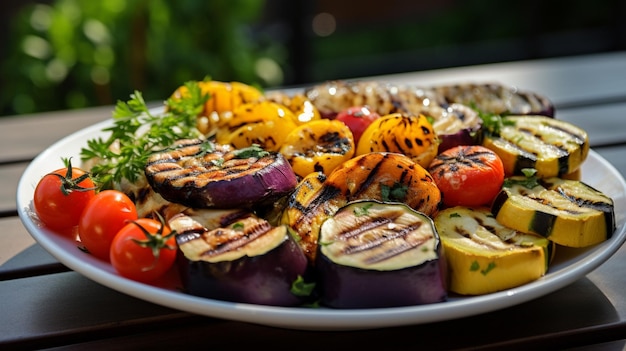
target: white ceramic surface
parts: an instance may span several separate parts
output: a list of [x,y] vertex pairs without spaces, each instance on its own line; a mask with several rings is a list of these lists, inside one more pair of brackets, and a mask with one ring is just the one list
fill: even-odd
[[352,330],[426,323],[465,317],[501,309],[534,299],[564,287],[591,272],[614,254],[620,247],[626,238],[626,183],[617,170],[604,159],[592,150],[582,169],[583,181],[611,196],[615,203],[617,229],[610,240],[590,248],[580,249],[557,250],[556,257],[547,274],[539,280],[513,289],[476,297],[451,297],[449,301],[435,304],[405,307],[376,309],[344,310],[301,308],[287,308],[233,303],[192,296],[177,291],[173,285],[159,287],[135,282],[118,276],[111,266],[80,251],[74,242],[42,228],[30,215],[30,206],[35,186],[42,175],[62,166],[61,157],[71,157],[78,161],[80,149],[86,145],[86,141],[99,135],[104,127],[111,125],[111,121],[105,121],[75,133],[55,143],[33,160],[22,175],[17,191],[17,205],[20,218],[34,239],[56,258],[71,269],[105,286],[129,295],[164,306],[207,316],[294,329],[317,330]]

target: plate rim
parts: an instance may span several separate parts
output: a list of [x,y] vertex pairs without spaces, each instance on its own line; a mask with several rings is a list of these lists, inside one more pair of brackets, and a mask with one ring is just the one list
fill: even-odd
[[613,165],[591,148],[583,167],[591,161],[599,163],[612,178],[621,192],[619,198],[614,198],[617,228],[610,239],[588,249],[583,257],[564,267],[537,280],[518,287],[484,295],[458,298],[435,304],[400,307],[368,309],[338,309],[295,307],[279,307],[230,302],[194,296],[177,291],[132,281],[100,267],[104,263],[86,254],[69,253],[62,241],[72,242],[37,225],[30,216],[30,202],[34,188],[35,171],[52,156],[67,157],[55,153],[78,139],[90,139],[103,133],[102,129],[114,121],[109,119],[79,130],[55,142],[31,161],[20,177],[16,197],[18,216],[29,233],[46,251],[70,269],[100,284],[131,296],[166,307],[211,317],[298,330],[353,330],[423,324],[461,318],[494,311],[532,300],[562,288],[585,276],[610,258],[622,245],[626,239],[626,220],[621,213],[623,209],[617,209],[617,202],[626,206],[626,182]]

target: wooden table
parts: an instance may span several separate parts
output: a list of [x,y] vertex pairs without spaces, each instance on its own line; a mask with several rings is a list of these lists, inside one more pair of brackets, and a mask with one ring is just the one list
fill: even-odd
[[[443,322],[361,331],[305,331],[284,329],[206,317],[178,311],[133,298],[98,284],[66,268],[35,243],[17,217],[15,192],[20,175],[31,160],[48,146],[72,132],[111,117],[112,106],[79,110],[0,118],[0,215],[0,314],[0,349],[54,348],[59,349],[130,349],[154,347],[201,347],[205,349],[217,349],[264,346],[301,350],[306,349],[382,348],[387,349],[452,349],[469,348],[492,349],[526,349],[533,347],[557,349],[585,346],[595,349],[624,349],[626,341],[626,248],[622,248],[602,266],[570,285],[540,298],[499,311]],[[624,175],[626,171],[626,51],[597,55],[489,65],[393,75],[378,78],[386,81],[422,85],[466,81],[495,81],[548,95],[556,105],[558,118],[575,123],[589,132],[592,148],[609,161]]]

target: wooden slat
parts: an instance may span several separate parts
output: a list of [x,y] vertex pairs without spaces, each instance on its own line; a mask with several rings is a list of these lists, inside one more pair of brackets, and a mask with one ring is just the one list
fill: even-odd
[[[18,217],[11,217],[7,218],[0,218],[0,238],[0,272],[5,268],[3,264],[20,252],[21,252],[35,243],[35,241],[26,230]],[[27,260],[24,264],[30,264]]]
[[[581,340],[558,336],[559,331],[593,327],[601,323],[611,324],[619,322],[619,317],[611,303],[590,280],[584,278],[563,289],[532,301],[496,312],[440,323],[362,331],[340,332],[323,332],[301,331],[267,327],[250,324],[195,317],[135,299],[96,284],[72,272],[4,282],[0,294],[0,301],[12,301],[3,310],[3,333],[0,337],[0,347],[21,344],[39,348],[79,342],[84,344],[74,345],[74,349],[100,350],[105,349],[164,348],[162,347],[226,349],[235,346],[247,348],[280,343],[282,349],[295,347],[299,350],[342,349],[357,345],[368,345],[383,349],[414,349],[417,342],[421,348],[430,350],[462,348],[526,337],[541,337],[555,344],[555,349],[580,345]],[[619,336],[607,335],[595,342],[614,341]],[[537,311],[542,310],[541,316],[528,316],[528,311]],[[541,319],[542,323],[527,323],[535,318]],[[37,341],[29,338],[33,335],[41,336]],[[588,300],[581,302],[581,296],[589,296]],[[145,329],[133,328],[143,324]],[[98,341],[87,342],[86,337]],[[71,317],[66,311],[72,311]]]
[[3,136],[0,140],[0,162],[8,162],[18,160],[29,160],[60,139],[74,132],[111,117],[112,106],[106,106],[70,111],[65,111],[0,118],[0,125]]
[[18,182],[27,164],[25,163],[17,163],[15,164],[11,164],[0,167],[0,183],[3,186],[0,186],[0,212],[15,210],[16,206],[16,191],[18,184]]

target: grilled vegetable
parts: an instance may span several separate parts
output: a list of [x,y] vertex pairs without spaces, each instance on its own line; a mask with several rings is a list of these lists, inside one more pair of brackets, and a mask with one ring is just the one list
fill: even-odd
[[241,105],[234,110],[230,119],[219,127],[216,134],[216,141],[221,144],[227,144],[237,148],[241,148],[248,147],[255,144],[269,151],[278,151],[289,133],[297,127],[295,115],[286,107],[280,104],[268,101],[260,101]]
[[282,91],[272,91],[265,94],[266,99],[286,106],[295,115],[296,123],[298,125],[321,119],[320,113],[310,100],[302,93],[298,93],[290,95]]
[[[207,94],[208,98],[205,103],[202,112],[198,118],[198,129],[206,135],[214,133],[217,128],[231,118],[232,111],[242,104],[258,101],[263,96],[261,91],[254,87],[240,82],[225,82],[210,80],[197,82],[203,94]],[[185,98],[188,94],[188,90],[186,86],[181,86],[170,96],[174,99],[178,99]]]
[[376,119],[380,118],[380,115],[366,106],[353,106],[338,113],[335,119],[344,123],[349,127],[353,135],[355,144],[357,144],[366,128]]
[[444,151],[436,156],[429,166],[428,170],[442,194],[444,205],[449,207],[461,205],[472,206],[489,205],[493,199],[499,192],[504,180],[504,171],[502,161],[496,153],[485,147],[478,145],[470,145],[466,146],[457,146]]
[[445,258],[443,256],[439,238],[432,221],[429,217],[410,208],[404,204],[388,204],[375,201],[358,201],[350,203],[340,209],[323,223],[320,233],[320,243],[316,266],[319,278],[320,296],[324,305],[337,308],[365,308],[405,306],[441,302],[447,299]]
[[215,299],[246,303],[281,306],[293,306],[301,304],[308,296],[298,294],[292,290],[293,285],[308,276],[308,264],[305,256],[289,233],[287,226],[272,227],[267,221],[252,215],[234,220],[228,226],[210,230],[180,232],[176,238],[179,249],[182,253],[178,262],[183,288],[190,294]]
[[372,122],[364,132],[357,146],[356,154],[361,155],[372,152],[392,152],[404,154],[422,166],[426,168],[438,152],[438,140],[431,124],[425,115],[411,115],[397,113],[383,116]]
[[504,225],[517,230],[541,235],[560,245],[572,247],[585,247],[602,242],[609,238],[615,230],[615,220],[613,200],[601,192],[580,181],[556,178],[540,179],[532,179],[517,176],[509,178],[505,181],[505,185],[494,201],[491,209],[497,220]]
[[501,114],[524,115],[540,115],[554,117],[554,106],[545,96],[532,92],[521,91],[516,88],[496,83],[486,83],[482,84],[472,83],[467,83],[463,84],[442,85],[431,88],[440,99],[439,103],[443,104],[444,101],[448,103],[460,103],[469,106],[474,106],[481,111],[488,113]]
[[327,177],[321,172],[315,172],[309,174],[300,181],[293,192],[288,196],[287,203],[281,217],[281,223],[291,227],[299,238],[298,242],[311,262],[313,262],[317,251],[319,228],[324,220],[337,209],[345,203],[345,199],[340,196],[338,189],[328,188],[323,185]]
[[178,141],[172,148],[152,154],[147,161],[145,173],[150,186],[166,200],[197,208],[228,208],[261,206],[291,192],[297,184],[297,179],[291,167],[281,154],[268,152],[256,147],[234,150],[226,146],[196,139]]
[[404,155],[395,153],[375,153],[358,156],[344,163],[330,174],[324,183],[326,187],[338,189],[348,202],[363,199],[370,199],[388,202],[399,202],[407,204],[412,208],[429,216],[434,214],[439,208],[441,204],[441,194],[433,179],[427,170]]
[[305,90],[305,95],[319,111],[322,117],[332,119],[334,119],[339,112],[344,110],[353,106],[368,106],[372,108],[381,116],[396,112],[398,112],[387,85],[374,81],[346,81],[336,80],[327,82],[310,87]]
[[443,110],[444,112],[438,115],[428,115],[433,117],[432,126],[440,142],[438,148],[438,152],[440,153],[453,147],[463,145],[476,145],[482,143],[482,120],[477,112],[464,105],[458,104],[452,104]]
[[343,163],[326,177],[315,173],[305,178],[290,196],[281,222],[287,224],[301,237],[300,243],[309,257],[314,259],[321,223],[348,202],[359,200],[373,200],[404,203],[416,210],[430,216],[437,212],[441,204],[441,194],[429,173],[421,166],[402,154],[392,153],[371,153],[355,157]]
[[507,175],[522,175],[522,169],[533,168],[537,170],[537,176],[544,178],[560,176],[574,172],[581,165],[588,155],[589,147],[589,142],[587,134],[584,130],[568,122],[543,116],[508,116],[503,119],[503,125],[497,135],[484,135],[483,145],[495,151],[501,157]]
[[279,152],[284,155],[291,165],[294,171],[298,176],[303,177],[313,172],[321,172],[328,174],[340,164],[353,156],[355,152],[355,145],[353,140],[353,136],[349,128],[343,123],[336,120],[320,119],[303,124],[291,131],[285,139]]
[[465,295],[476,295],[490,293],[516,287],[535,280],[544,275],[547,271],[553,248],[549,240],[537,235],[523,233],[505,226],[495,219],[488,208],[480,207],[473,208],[460,206],[450,208],[440,211],[434,219],[434,223],[442,241],[449,270],[450,286],[450,291]]

